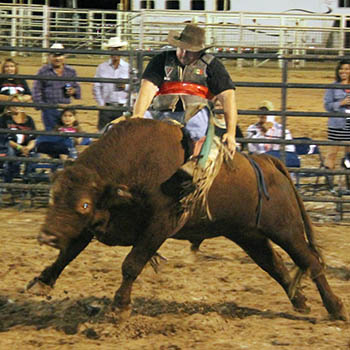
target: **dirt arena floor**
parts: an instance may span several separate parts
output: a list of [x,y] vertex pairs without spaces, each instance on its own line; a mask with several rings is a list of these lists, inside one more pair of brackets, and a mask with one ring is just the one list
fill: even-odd
[[[39,297],[25,291],[25,285],[56,258],[57,250],[37,244],[36,237],[45,214],[45,208],[29,208],[20,211],[16,208],[0,208],[0,349],[36,350],[41,349],[79,350],[112,349],[135,350],[239,349],[260,350],[282,349],[301,350],[350,350],[350,323],[330,320],[315,286],[307,276],[301,284],[312,311],[306,316],[295,312],[279,285],[253,263],[241,249],[221,237],[205,241],[196,257],[190,251],[188,242],[169,240],[159,249],[168,260],[161,263],[158,274],[147,266],[133,287],[131,316],[121,321],[107,310],[121,281],[121,264],[129,249],[118,247],[111,248],[94,241],[81,255],[64,270],[55,287],[46,297]],[[308,204],[327,265],[327,277],[332,288],[350,311],[350,233],[348,216],[338,223],[328,217],[329,212],[334,210],[334,204]],[[322,83],[333,82],[335,62],[311,63],[302,69],[291,69],[289,76],[291,82]],[[324,90],[295,89],[288,92],[288,109],[298,111],[323,111],[322,100]],[[280,109],[280,89],[248,88],[237,88],[237,100],[239,109],[256,109],[261,99],[269,99]],[[326,138],[326,118],[290,118],[287,125],[294,137],[306,136],[321,140]],[[235,81],[281,81],[281,72],[273,63],[255,69],[246,63],[242,69],[229,66]],[[88,59],[68,58],[66,62],[75,64],[78,74],[85,77],[94,75],[96,65],[104,59],[92,57]],[[19,57],[20,73],[33,75],[41,65],[41,58]],[[80,111],[79,118],[84,130],[95,133],[97,117],[96,112]],[[82,85],[84,104],[93,105],[90,82]],[[253,116],[239,118],[243,130],[257,118]],[[27,110],[35,119],[38,129],[42,128],[39,111]],[[294,266],[284,252],[277,248],[285,259],[288,269]]]

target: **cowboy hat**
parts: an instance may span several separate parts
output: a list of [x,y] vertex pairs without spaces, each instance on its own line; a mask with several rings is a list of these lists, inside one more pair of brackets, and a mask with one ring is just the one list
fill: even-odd
[[107,48],[120,48],[126,46],[128,43],[125,41],[120,41],[122,40],[118,37],[111,37],[108,41],[106,45],[104,46]]
[[64,49],[64,46],[60,43],[55,43],[53,44],[52,44],[50,48],[53,49]]
[[173,46],[181,48],[188,51],[197,52],[207,49],[212,46],[205,46],[205,31],[201,28],[194,24],[188,24],[181,33],[177,31],[171,30],[168,35],[168,43]]
[[260,102],[259,107],[259,109],[264,108],[266,108],[268,110],[274,110],[274,106],[272,102],[268,100],[263,100],[265,101]]
[[[63,44],[59,43],[55,43],[50,46],[50,49],[54,49],[63,50],[64,48]],[[50,55],[57,56],[62,56],[65,54],[62,52],[58,51],[56,52],[51,52]]]

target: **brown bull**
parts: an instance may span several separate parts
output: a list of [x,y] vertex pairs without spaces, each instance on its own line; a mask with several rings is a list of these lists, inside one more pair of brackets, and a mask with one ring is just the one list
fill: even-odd
[[[39,241],[60,249],[60,254],[55,262],[29,283],[28,288],[36,284],[52,287],[63,270],[89,243],[93,237],[108,245],[133,246],[122,265],[123,282],[115,295],[113,306],[122,309],[128,307],[133,283],[144,267],[167,238],[187,239],[198,245],[203,239],[223,236],[238,244],[264,270],[280,284],[287,294],[294,308],[302,312],[308,311],[305,297],[297,287],[301,275],[308,271],[316,284],[326,309],[334,319],[347,320],[346,311],[341,301],[332,291],[325,277],[321,257],[315,245],[313,229],[310,220],[285,168],[277,159],[266,156],[254,156],[263,173],[270,198],[262,197],[261,217],[257,225],[258,188],[256,175],[248,159],[238,152],[235,156],[233,168],[223,164],[208,194],[208,202],[212,220],[202,215],[194,215],[188,218],[183,227],[178,222],[178,204],[174,197],[164,194],[161,185],[173,175],[184,161],[185,153],[182,143],[183,136],[179,127],[151,120],[138,119],[119,123],[97,142],[93,144],[71,165],[58,174],[53,182],[50,203]],[[301,272],[292,280],[280,256],[272,247],[271,241],[280,246],[289,254]]]

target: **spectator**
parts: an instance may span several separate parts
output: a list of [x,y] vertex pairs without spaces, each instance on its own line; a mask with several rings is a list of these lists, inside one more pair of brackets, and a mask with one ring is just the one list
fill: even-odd
[[[127,79],[129,78],[129,64],[118,55],[118,50],[127,45],[127,42],[121,41],[119,37],[113,37],[109,39],[106,48],[113,51],[109,60],[100,64],[97,68],[95,76],[97,78],[104,78]],[[122,83],[111,83],[95,82],[93,86],[93,92],[95,100],[99,106],[124,107],[128,100],[128,95],[129,85]],[[101,131],[104,127],[106,125],[113,120],[123,115],[123,110],[100,110],[98,120],[98,129]]]
[[[267,115],[259,115],[259,122],[249,126],[247,130],[247,138],[258,138],[281,139],[282,137],[282,131],[283,127],[282,124],[276,121],[277,116]],[[264,153],[270,151],[280,151],[280,144],[261,144],[255,143],[253,144],[248,144],[248,149],[250,153]],[[269,111],[275,109],[271,101],[265,100],[260,103],[259,110],[264,111]],[[286,145],[285,148],[286,152],[295,152],[295,145]],[[285,131],[285,140],[291,140],[292,138],[291,132],[287,128]]]
[[[253,124],[249,125],[247,129],[246,138],[253,138],[260,139],[265,138],[265,135],[269,127],[271,127],[271,123],[267,124],[267,115],[258,115],[259,121]],[[254,153],[259,154],[264,153],[267,151],[266,144],[252,143],[248,143],[248,145],[247,145],[249,153]],[[267,110],[266,103],[265,103],[259,107],[259,110]],[[268,106],[271,107],[271,105]]]
[[[5,113],[0,117],[0,128],[14,130],[21,130],[25,131],[32,130],[36,130],[35,124],[33,118],[27,114],[24,107],[12,106],[8,106]],[[6,139],[8,149],[7,156],[27,157],[29,156],[34,152],[35,142],[35,136],[28,134],[22,134],[7,134]],[[20,173],[20,162],[5,162],[4,167],[4,182],[12,182],[14,176]],[[13,95],[10,100],[12,102],[22,102],[22,95]]]
[[[328,120],[328,139],[332,141],[350,141],[350,90],[340,88],[338,89],[327,89],[324,96],[324,107],[329,112],[334,112],[349,113],[349,118],[339,117],[330,117]],[[350,84],[350,60],[341,60],[337,65],[335,71],[335,84]],[[341,146],[330,146],[325,159],[325,167],[331,169],[335,168],[337,154]],[[346,146],[345,149],[346,156],[343,162],[343,166],[350,169],[350,147]]]
[[[222,113],[216,113],[215,116],[214,120],[215,128],[215,134],[221,137],[226,131],[226,124],[224,116]],[[214,99],[213,103],[214,103],[213,109],[222,110],[222,105],[218,99]],[[238,124],[236,126],[236,138],[242,138],[244,137],[242,132]],[[238,143],[236,144],[237,150],[242,151],[244,150],[245,144]]]
[[[31,102],[32,99],[30,90],[27,83],[24,79],[14,78],[0,78],[0,101],[9,101],[12,96],[17,94],[21,96],[21,102]],[[11,58],[6,58],[1,68],[1,73],[4,74],[12,75],[18,74],[18,63]],[[5,111],[5,106],[0,105],[0,115]]]
[[[33,99],[35,103],[60,104],[66,105],[71,103],[71,98],[80,99],[81,97],[81,91],[80,86],[77,82],[61,80],[60,81],[52,80],[35,80],[33,86]],[[64,49],[63,45],[56,43],[51,46],[52,49],[58,49],[58,52],[50,53],[49,56],[49,63],[45,65],[38,71],[37,76],[48,77],[64,77],[68,79],[77,76],[76,71],[71,67],[65,64],[65,55],[60,50]],[[52,130],[57,123],[60,115],[60,111],[53,108],[44,108],[42,111],[42,119],[46,130]]]
[[[38,137],[37,142],[37,152],[47,154],[54,158],[59,158],[63,160],[72,159],[77,158],[77,154],[76,145],[81,144],[84,138],[80,137],[76,137],[52,136],[47,136],[43,135]],[[76,110],[71,108],[65,108],[62,112],[57,125],[55,126],[54,130],[60,132],[71,133],[82,132],[82,131],[76,116]],[[84,144],[88,144],[85,139]]]

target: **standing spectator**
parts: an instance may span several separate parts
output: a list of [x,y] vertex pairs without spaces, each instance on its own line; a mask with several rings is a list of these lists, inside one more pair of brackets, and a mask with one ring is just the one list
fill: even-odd
[[[33,118],[27,114],[24,107],[8,106],[5,113],[0,117],[0,128],[13,130],[26,131],[36,129]],[[7,141],[8,149],[7,156],[28,157],[34,149],[35,145],[35,136],[30,134],[7,134]],[[5,162],[4,169],[4,178],[5,182],[12,182],[13,177],[19,173],[19,162]],[[10,100],[12,102],[23,102],[21,95],[13,95]]]
[[[104,78],[127,79],[129,78],[129,64],[118,55],[118,50],[127,45],[127,42],[121,41],[119,37],[111,37],[106,46],[109,49],[113,51],[109,60],[100,64],[97,68],[95,76],[97,78]],[[124,107],[128,100],[128,95],[129,85],[121,83],[111,83],[95,82],[93,86],[93,92],[95,100],[99,106]],[[99,110],[98,129],[102,130],[104,126],[113,120],[123,115],[123,111],[113,110],[115,111],[103,110]]]
[[[21,102],[31,102],[32,99],[31,92],[26,81],[24,79],[14,78],[0,78],[0,101],[9,101],[12,96],[17,94],[21,96]],[[4,74],[12,75],[18,74],[18,63],[11,58],[6,58],[1,68],[1,73]],[[2,114],[5,109],[5,106],[0,105],[0,114]]]
[[[53,80],[35,80],[33,87],[33,99],[35,103],[60,104],[64,104],[66,105],[71,103],[71,96],[77,99],[81,99],[81,93],[80,86],[77,82],[60,80],[61,81]],[[60,50],[64,49],[63,45],[56,43],[51,46],[52,49],[58,49],[58,52],[50,53],[49,56],[49,63],[45,65],[38,71],[37,76],[54,77],[64,77],[69,78],[77,76],[76,71],[71,67],[65,64],[65,55]],[[61,113],[59,110],[51,108],[44,108],[42,111],[42,119],[46,130],[52,130],[57,123]]]
[[[338,89],[327,89],[324,96],[324,107],[329,112],[334,112],[349,113],[349,118],[339,117],[330,117],[328,120],[328,139],[332,141],[350,141],[350,90],[340,88]],[[335,71],[335,84],[350,84],[350,60],[341,60],[337,65]],[[326,168],[333,169],[335,168],[337,154],[341,146],[330,146],[326,156],[325,163]],[[350,149],[349,147],[345,147],[346,156],[343,163],[346,168],[350,168],[350,157],[349,153]]]

